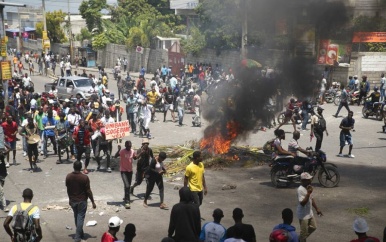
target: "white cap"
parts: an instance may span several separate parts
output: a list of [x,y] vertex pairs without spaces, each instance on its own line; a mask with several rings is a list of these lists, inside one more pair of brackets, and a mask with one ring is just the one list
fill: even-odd
[[109,227],[113,228],[115,227],[119,227],[123,222],[124,221],[119,218],[120,217],[115,216],[113,218],[112,216],[109,220]]
[[312,176],[307,172],[303,172],[301,175],[301,179],[303,180],[307,180],[312,179]]
[[70,101],[67,97],[64,101],[66,102],[70,102]]
[[368,225],[365,219],[363,218],[356,218],[354,221],[353,226],[353,230],[358,233],[366,233],[369,229]]
[[107,89],[105,89],[105,93],[109,93],[111,92]]

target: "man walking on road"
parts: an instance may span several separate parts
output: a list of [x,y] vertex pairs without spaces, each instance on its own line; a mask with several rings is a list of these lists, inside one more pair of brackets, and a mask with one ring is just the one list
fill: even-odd
[[204,166],[202,162],[201,152],[196,150],[193,154],[193,162],[190,163],[186,168],[184,180],[184,186],[186,187],[189,185],[190,190],[192,191],[194,203],[198,205],[199,206],[202,204],[203,196],[207,194],[207,188],[205,179],[204,174]]
[[341,87],[342,88],[342,92],[341,93],[339,106],[335,115],[332,116],[337,117],[338,117],[338,115],[342,107],[344,107],[348,110],[346,111],[350,111],[350,109],[348,105],[348,95],[349,95],[346,90],[343,84]]
[[299,242],[306,242],[306,240],[316,229],[316,223],[313,212],[312,207],[316,209],[318,217],[323,215],[321,211],[317,206],[314,197],[312,196],[313,188],[310,184],[311,183],[312,176],[308,173],[304,171],[301,175],[301,184],[297,190],[298,203],[297,210],[297,214],[300,224],[300,233]]
[[329,135],[327,130],[326,123],[326,122],[323,116],[323,110],[325,110],[321,107],[318,107],[317,109],[317,113],[319,114],[315,114],[312,110],[313,114],[311,118],[311,131],[310,135],[311,137],[315,136],[316,140],[315,151],[319,151],[321,147],[322,144],[324,131],[325,131],[327,136]]
[[349,146],[349,150],[348,157],[353,158],[355,158],[355,156],[351,153],[353,146],[352,136],[350,132],[350,130],[353,130],[354,132],[354,128],[355,120],[351,117],[353,117],[353,111],[351,111],[347,114],[349,115],[341,121],[339,128],[341,129],[340,136],[340,150],[338,155],[339,157],[343,157],[342,150],[343,152],[343,148],[347,143]]
[[[42,230],[40,224],[40,211],[38,207],[32,204],[33,195],[33,191],[28,188],[23,191],[23,197],[24,201],[22,203],[13,206],[5,220],[3,225],[6,231],[11,238],[11,241],[15,242],[24,241],[32,241],[37,242],[41,241],[42,237]],[[28,215],[30,222],[27,226],[27,228],[23,228],[24,232],[20,230],[16,230],[15,227],[22,225],[16,220],[21,219],[21,215],[20,211],[26,211]],[[11,231],[10,224],[15,216],[15,222],[13,226],[15,231]],[[28,233],[25,232],[28,231]]]
[[69,199],[69,203],[73,210],[74,214],[76,229],[76,233],[74,238],[74,242],[80,242],[84,237],[83,225],[87,209],[87,203],[88,197],[91,201],[94,210],[97,207],[94,201],[93,194],[90,187],[90,182],[89,177],[81,173],[82,164],[79,160],[75,161],[73,166],[74,170],[73,172],[68,174],[66,178],[66,182],[67,192]]

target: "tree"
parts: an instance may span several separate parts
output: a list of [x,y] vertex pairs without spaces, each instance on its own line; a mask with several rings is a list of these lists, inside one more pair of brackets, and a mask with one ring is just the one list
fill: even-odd
[[76,40],[81,41],[86,40],[90,40],[92,39],[92,35],[88,30],[87,28],[81,28],[81,29],[80,33],[76,35]]
[[[59,11],[47,12],[46,13],[47,34],[51,42],[56,43],[62,43],[67,41],[63,28],[61,26],[62,23],[65,22],[65,17],[68,15],[60,10]],[[38,38],[42,38],[42,34],[44,27],[42,26],[44,26],[43,22],[39,22],[35,24],[36,30],[36,34]]]
[[206,47],[205,35],[203,35],[197,27],[193,27],[189,30],[191,31],[190,37],[189,35],[188,39],[184,39],[181,41],[181,45],[184,52],[185,53],[190,53],[196,56]]
[[109,41],[107,35],[105,33],[101,33],[101,34],[96,35],[93,40],[92,43],[93,50],[94,49],[101,49],[105,47]]
[[102,15],[101,10],[106,8],[107,6],[106,0],[84,0],[79,7],[79,11],[82,17],[82,18],[86,20],[86,24],[89,31],[92,32],[93,29],[96,28],[99,30],[103,29],[102,28]]

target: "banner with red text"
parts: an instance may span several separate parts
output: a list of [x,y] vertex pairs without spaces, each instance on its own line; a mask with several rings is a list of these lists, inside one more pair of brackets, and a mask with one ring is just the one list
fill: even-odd
[[106,140],[116,139],[125,137],[130,135],[130,128],[129,121],[127,120],[123,121],[114,123],[107,123],[105,126],[105,130]]

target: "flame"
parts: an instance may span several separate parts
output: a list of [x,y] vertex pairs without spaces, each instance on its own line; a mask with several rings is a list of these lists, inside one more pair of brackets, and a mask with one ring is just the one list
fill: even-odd
[[202,149],[206,149],[210,152],[214,153],[215,154],[223,154],[228,152],[230,148],[232,142],[238,135],[239,126],[237,122],[231,121],[229,121],[226,126],[227,130],[226,134],[224,134],[218,130],[215,130],[202,139],[201,138],[200,144],[200,148]]

